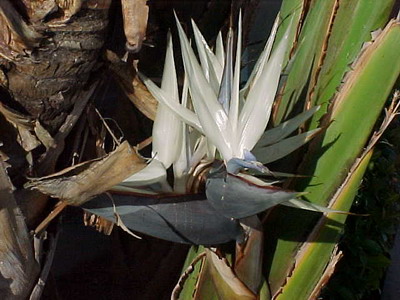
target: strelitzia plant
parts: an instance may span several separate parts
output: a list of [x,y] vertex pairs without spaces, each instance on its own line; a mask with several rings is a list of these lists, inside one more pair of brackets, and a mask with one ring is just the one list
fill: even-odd
[[[279,204],[317,211],[331,211],[296,198],[298,193],[273,186],[283,174],[269,171],[263,163],[277,160],[301,146],[318,133],[320,129],[287,138],[300,125],[310,117],[318,108],[314,108],[272,129],[265,132],[278,86],[287,44],[287,34],[271,54],[278,21],[276,21],[273,31],[247,85],[240,92],[241,22],[239,17],[236,51],[236,55],[233,59],[233,31],[229,30],[226,51],[222,47],[221,33],[219,36],[215,54],[209,47],[193,21],[196,44],[201,64],[197,58],[177,18],[177,23],[185,71],[185,79],[180,102],[174,60],[172,39],[169,34],[162,83],[160,89],[142,73],[142,80],[159,103],[153,130],[153,157],[147,168],[134,174],[112,189],[114,209],[105,209],[104,201],[110,202],[109,198],[101,196],[85,205],[85,209],[114,221],[117,212],[121,221],[131,229],[177,242],[197,244],[214,244],[231,240],[242,241],[248,226],[239,221]],[[205,164],[198,164],[204,158],[208,165],[215,160],[213,166],[206,169],[205,195],[201,193],[187,195],[186,187],[198,168],[203,168]],[[175,188],[171,187],[166,180],[166,170],[173,165]],[[254,172],[272,176],[273,180],[262,180],[247,173],[249,169]],[[261,161],[257,160],[251,151],[260,154]],[[265,151],[267,156],[261,155]]]
[[[325,225],[327,218],[322,218],[302,247],[298,247],[297,242],[279,241],[269,274],[260,293],[263,237],[256,214],[275,205],[280,204],[328,212],[334,211],[315,205],[331,198],[325,187],[336,188],[337,192],[332,200],[332,208],[348,210],[372,152],[368,150],[359,160],[357,154],[362,149],[389,91],[398,75],[398,64],[387,63],[382,68],[381,51],[394,59],[393,45],[398,45],[398,21],[392,21],[375,42],[363,52],[352,73],[343,79],[344,84],[325,118],[323,124],[330,124],[324,137],[324,150],[316,145],[306,154],[309,158],[315,150],[320,154],[311,160],[318,163],[315,172],[308,172],[316,184],[310,184],[300,190],[311,191],[307,196],[314,204],[297,199],[298,194],[275,186],[273,181],[266,181],[248,174],[246,169],[278,177],[285,174],[272,173],[263,165],[281,158],[300,146],[317,134],[320,129],[289,137],[295,130],[318,110],[318,105],[289,120],[281,122],[281,114],[292,111],[284,100],[292,94],[284,93],[274,116],[277,126],[264,132],[279,82],[288,35],[287,31],[282,34],[283,38],[271,51],[277,27],[277,22],[262,54],[243,89],[239,91],[240,50],[240,22],[238,28],[238,42],[235,59],[233,59],[233,35],[230,31],[225,53],[220,34],[214,54],[194,24],[194,33],[199,61],[178,21],[178,29],[190,98],[191,105],[181,104],[143,75],[142,79],[155,98],[191,128],[204,136],[210,150],[215,146],[217,164],[208,172],[204,195],[200,194],[187,196],[170,194],[169,198],[161,195],[147,206],[150,201],[131,194],[123,200],[119,194],[113,199],[119,213],[123,212],[127,224],[130,228],[166,239],[195,244],[214,244],[229,240],[236,240],[238,250],[234,262],[229,263],[215,254],[212,249],[206,250],[200,247],[191,251],[186,262],[187,270],[196,269],[189,283],[184,283],[189,271],[185,271],[173,294],[172,299],[202,298],[212,295],[224,299],[249,299],[278,297],[283,299],[306,298],[311,294],[318,294],[321,288],[318,276],[310,276],[317,267],[320,275],[328,260],[332,260],[332,250],[339,235],[330,224]],[[299,48],[295,51],[293,69],[304,64],[301,50],[310,42],[325,41],[325,37],[319,40],[307,34],[299,43]],[[382,69],[390,84],[383,84],[378,92],[365,74]],[[113,214],[105,201],[92,201],[90,210],[112,219]],[[364,106],[363,117],[367,115],[370,121],[354,126],[354,118],[349,117],[351,112],[358,111]],[[304,87],[302,82],[288,80],[284,90],[296,85],[295,99],[299,98]],[[365,88],[381,100],[371,108],[363,104],[368,95],[364,92]],[[285,214],[280,216],[288,223],[296,222],[301,231],[308,220],[289,217]],[[316,13],[307,15],[307,19],[317,18],[322,20],[318,5],[327,5],[328,1],[315,3],[313,8]],[[311,242],[320,237],[333,236],[332,242],[324,243]],[[343,33],[334,27],[336,34],[328,35],[329,39],[342,39]],[[313,34],[319,33],[319,24],[310,20],[307,25],[314,27]],[[340,180],[354,161],[354,165],[342,186]],[[289,79],[298,76],[305,77],[303,72],[289,72]],[[329,214],[329,218],[342,222],[345,217]],[[306,102],[308,108],[314,103],[326,105],[323,100]],[[342,76],[351,60],[340,66]],[[332,6],[325,11],[330,17],[336,8]],[[146,214],[133,210],[146,207]],[[326,68],[324,78],[333,78]],[[324,64],[334,64],[335,60],[325,60]],[[288,25],[295,31],[301,25]],[[195,266],[199,259],[203,261],[201,267]],[[342,15],[346,13],[346,8],[339,7]],[[334,42],[332,47],[331,52],[338,51]],[[257,109],[264,110],[265,114],[259,115]],[[323,274],[321,281],[326,279],[329,274]],[[348,60],[348,52],[343,50],[343,54]],[[324,49],[324,47],[311,47],[311,49]],[[320,71],[317,63],[315,74]],[[318,93],[309,93],[312,97]]]
[[[264,132],[268,122],[272,106],[277,90],[287,43],[287,34],[271,55],[271,51],[278,22],[276,21],[273,31],[247,85],[240,91],[241,23],[239,19],[235,64],[233,60],[233,32],[229,30],[225,62],[225,52],[221,46],[221,35],[219,34],[215,53],[213,53],[196,25],[192,21],[197,48],[201,63],[197,59],[185,33],[177,20],[177,24],[181,45],[183,60],[194,110],[193,111],[173,100],[162,88],[158,88],[151,80],[142,75],[143,81],[163,107],[166,107],[184,122],[204,134],[210,144],[214,145],[224,163],[222,167],[229,183],[232,179],[230,175],[235,175],[242,183],[244,178],[256,185],[265,186],[272,183],[258,180],[254,177],[240,173],[242,169],[249,168],[260,172],[272,174],[262,163],[272,162],[288,154],[296,149],[318,133],[320,128],[294,137],[284,139],[316,111],[318,107],[312,109],[294,118],[271,130]],[[255,201],[258,205],[248,205],[246,209],[238,209],[238,213],[233,215],[225,212],[225,216],[237,218],[253,215],[258,212],[281,202],[300,203],[300,200],[294,200],[296,193],[280,190],[275,188],[270,190],[271,199],[260,199],[256,196],[246,197]],[[217,207],[221,201],[215,199],[223,198],[224,191],[215,192],[222,186],[219,171],[209,176],[206,191],[208,198]],[[261,156],[259,161],[249,150],[253,150]],[[229,188],[233,193],[237,184],[229,184]],[[226,205],[232,205],[236,200],[232,199]],[[238,204],[244,206],[248,204],[238,200]],[[264,187],[262,195],[268,194]],[[172,43],[167,44],[172,48]]]

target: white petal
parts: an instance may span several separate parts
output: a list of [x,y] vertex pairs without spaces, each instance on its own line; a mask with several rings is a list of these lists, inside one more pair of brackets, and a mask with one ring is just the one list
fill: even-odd
[[202,127],[195,113],[169,98],[169,97],[163,90],[158,87],[148,78],[144,74],[139,74],[141,79],[148,89],[156,99],[158,102],[163,104],[176,114],[180,119],[189,125],[197,129],[198,131],[203,132]]
[[[190,163],[189,161],[192,154],[189,136],[189,128],[185,123],[181,123],[182,138],[181,145],[180,153],[178,157],[173,164],[174,182],[174,189],[178,192],[184,192],[184,188],[182,187],[186,185],[186,175],[189,171],[190,167]],[[183,88],[182,93],[182,106],[187,108],[188,102],[188,83],[187,76],[185,76]]]
[[209,84],[212,88],[213,91],[215,95],[218,95],[220,88],[221,79],[223,79],[218,75],[216,74],[216,70],[212,67],[212,63],[209,56],[207,56],[207,59],[211,67],[209,70]]
[[[237,41],[236,58],[235,63],[235,67],[233,79],[231,99],[229,114],[229,118],[231,122],[233,129],[235,133],[235,143],[239,143],[240,132],[238,127],[239,107],[239,88],[240,78],[241,64],[242,30],[242,19],[241,12],[240,10],[238,26]],[[241,157],[242,153],[239,153],[239,157]]]
[[226,61],[225,65],[218,95],[218,101],[223,107],[226,113],[228,114],[230,105],[232,92],[232,81],[233,65],[232,67],[233,61],[233,33],[231,27],[228,33],[227,52]]
[[221,63],[217,56],[213,53],[201,32],[193,20],[192,21],[192,25],[194,33],[197,48],[202,68],[206,78],[210,83],[212,79],[210,75],[211,68],[213,72],[214,72],[220,82],[222,76],[223,66],[223,62]]
[[277,31],[280,19],[278,14],[273,25],[270,35],[264,48],[258,59],[246,84],[243,88],[240,93],[246,95],[248,94],[248,92],[254,85],[258,80],[261,74],[263,67],[267,61],[270,55]]
[[221,30],[218,34],[216,44],[216,56],[221,66],[223,66],[224,65],[225,57],[223,42]]
[[166,180],[166,170],[164,166],[159,160],[153,159],[145,168],[127,178],[122,182],[119,185],[130,187],[136,187],[150,185],[158,182],[162,182]]
[[264,131],[269,119],[273,102],[277,91],[279,80],[288,40],[288,31],[287,31],[265,66],[260,67],[262,70],[260,76],[249,93],[239,118],[239,125],[241,129],[241,138],[239,147],[242,150],[246,149],[251,150],[260,138]]
[[[153,148],[153,156],[163,163],[165,168],[168,169],[178,156],[182,145],[182,123],[170,109],[162,103],[159,103],[156,116],[154,121],[152,134],[153,140],[152,144]],[[168,36],[167,49],[161,88],[172,102],[173,101],[179,104],[179,100],[178,87],[173,52],[173,46],[170,33]]]
[[205,44],[208,48],[208,45],[200,31],[195,23],[192,18],[191,22],[193,29],[196,44],[203,72],[207,80],[209,80],[209,67],[208,60],[205,48]]
[[189,79],[189,85],[193,103],[196,113],[200,121],[203,130],[208,139],[215,145],[225,160],[229,160],[232,156],[232,150],[233,146],[231,140],[233,132],[229,121],[227,115],[220,104],[217,100],[214,92],[207,81],[199,65],[194,53],[189,44],[189,42],[178,20],[177,22],[178,31],[181,43],[182,53],[185,69]]

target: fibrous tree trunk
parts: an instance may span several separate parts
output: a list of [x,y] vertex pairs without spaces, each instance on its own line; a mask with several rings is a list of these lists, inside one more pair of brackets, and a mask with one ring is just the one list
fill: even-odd
[[29,233],[43,216],[47,207],[48,197],[37,192],[30,191],[23,188],[27,176],[43,176],[54,172],[59,158],[65,147],[65,140],[84,110],[98,83],[100,76],[92,76],[102,70],[101,52],[105,42],[108,20],[108,11],[112,0],[27,0],[11,1],[5,0],[0,2],[0,120],[1,180],[0,221],[1,227],[0,246],[0,299],[24,299],[29,295],[39,276],[41,255],[39,247],[34,255],[34,244],[38,245],[42,243],[43,236],[29,237]]

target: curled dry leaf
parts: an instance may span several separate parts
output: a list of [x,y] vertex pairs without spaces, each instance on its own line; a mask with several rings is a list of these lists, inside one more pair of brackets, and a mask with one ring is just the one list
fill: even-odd
[[0,55],[4,58],[12,61],[16,59],[18,55],[23,54],[25,49],[26,50],[38,45],[41,35],[31,27],[27,25],[20,15],[8,0],[2,0],[0,3],[0,28],[2,28],[0,35],[0,49],[1,47]]
[[207,259],[206,262],[206,268],[208,268],[206,272],[210,273],[212,280],[217,289],[218,296],[222,299],[234,299],[253,300],[257,299],[256,295],[251,291],[246,286],[236,275],[228,264],[226,259],[220,258],[213,252],[207,249],[206,254]]
[[48,15],[58,10],[58,7],[55,1],[56,0],[43,0],[37,1],[39,0],[22,0],[28,16],[30,21],[30,22],[35,23],[45,19]]
[[121,0],[125,35],[127,40],[126,45],[127,50],[134,53],[139,52],[142,46],[142,43],[145,38],[147,25],[148,16],[149,8],[146,4],[147,0]]
[[65,19],[69,19],[78,12],[79,12],[82,6],[83,1],[81,0],[56,0],[58,7],[62,9],[64,14]]
[[264,235],[262,225],[257,216],[254,216],[241,220],[241,225],[246,229],[247,237],[244,243],[236,243],[236,252],[234,268],[234,272],[236,275],[253,293],[258,294],[262,284],[263,275],[262,274],[262,268],[264,240]]
[[139,79],[136,75],[130,72],[126,63],[121,60],[116,54],[109,50],[106,50],[106,57],[110,64],[110,69],[117,78],[117,80],[125,94],[136,107],[147,117],[152,120],[154,120],[156,115],[158,102],[152,95],[145,86]]
[[39,141],[32,132],[33,132],[35,125],[34,120],[30,117],[22,114],[6,106],[0,102],[0,114],[3,114],[7,121],[13,125],[18,131],[18,139],[17,137],[18,142],[24,149],[24,150],[28,152],[34,149],[41,144]]
[[27,227],[23,216],[18,206],[13,192],[14,188],[11,182],[6,170],[9,166],[3,160],[3,156],[0,151],[0,222],[1,226],[0,235],[0,299],[26,299],[26,298],[39,271],[38,266],[34,258]]
[[112,232],[114,225],[114,223],[106,219],[86,211],[84,211],[84,225],[94,227],[97,231],[106,235],[110,235]]
[[66,169],[52,175],[40,178],[35,178],[26,184],[26,188],[36,189],[43,193],[60,199],[71,205],[78,206],[89,200],[93,197],[106,191],[130,175],[139,171],[146,166],[145,162],[127,142],[123,142],[118,148],[103,158],[88,161]]

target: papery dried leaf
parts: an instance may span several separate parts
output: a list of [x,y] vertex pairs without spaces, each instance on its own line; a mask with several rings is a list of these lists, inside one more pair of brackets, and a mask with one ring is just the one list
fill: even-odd
[[215,253],[209,250],[206,250],[207,255],[208,269],[211,275],[213,282],[216,287],[216,291],[220,297],[219,299],[234,299],[249,300],[253,300],[257,299],[256,295],[248,289],[244,283],[239,279],[228,264],[226,260],[218,257]]
[[125,94],[134,105],[149,119],[154,120],[156,114],[158,102],[147,89],[145,85],[140,81],[138,77],[133,75],[129,72],[128,67],[116,54],[111,51],[107,50],[106,52],[106,56],[110,63],[110,68],[113,73],[117,77],[117,81],[121,87]]
[[13,192],[13,187],[6,171],[7,166],[0,156],[0,226],[1,224],[0,236],[0,299],[25,299],[30,291],[39,271],[37,264],[34,258],[32,246],[24,218],[16,202]]
[[243,244],[237,243],[236,246],[236,251],[234,268],[234,272],[238,277],[250,290],[256,294],[258,294],[262,284],[263,249],[264,243],[264,235],[262,225],[257,216],[253,216],[240,221],[243,227],[245,225],[246,235],[246,240]]
[[106,235],[110,235],[112,232],[114,225],[114,223],[106,219],[86,211],[84,213],[84,225],[94,227],[97,231]]
[[66,19],[69,19],[74,15],[79,12],[82,6],[83,2],[83,0],[56,0],[57,4],[62,10]]
[[33,133],[35,125],[33,118],[29,116],[24,115],[6,106],[0,102],[0,113],[2,113],[8,122],[9,122],[17,129],[19,134],[17,138],[19,144],[28,152],[34,149],[40,145],[40,143]]
[[25,50],[30,49],[35,46],[37,46],[41,35],[32,28],[28,26],[10,2],[9,0],[2,0],[0,3],[0,26],[1,30],[0,35],[0,49],[1,47],[0,55],[8,60],[12,60],[16,59],[18,55],[23,54]]
[[20,145],[22,146],[25,151],[29,152],[41,145],[41,144],[37,138],[28,130],[23,127],[21,127],[17,126],[18,134],[17,140]]
[[137,53],[141,49],[143,41],[145,40],[147,24],[149,8],[146,4],[147,0],[121,0],[123,17],[124,24],[124,28],[125,36],[127,40],[126,47],[129,51]]
[[43,0],[37,1],[27,0],[23,0],[23,2],[25,6],[26,7],[30,22],[34,23],[43,20],[49,15],[54,12],[58,11],[58,6],[55,0]]
[[38,120],[36,120],[34,130],[37,137],[44,146],[48,149],[55,146],[56,142],[55,141],[48,131],[42,126]]
[[146,166],[145,162],[127,142],[124,142],[115,150],[103,158],[90,161],[68,168],[52,175],[40,178],[35,178],[25,185],[27,188],[36,189],[43,193],[60,199],[71,205],[78,206],[95,196],[108,190],[113,186],[117,184],[130,175],[139,171]]

